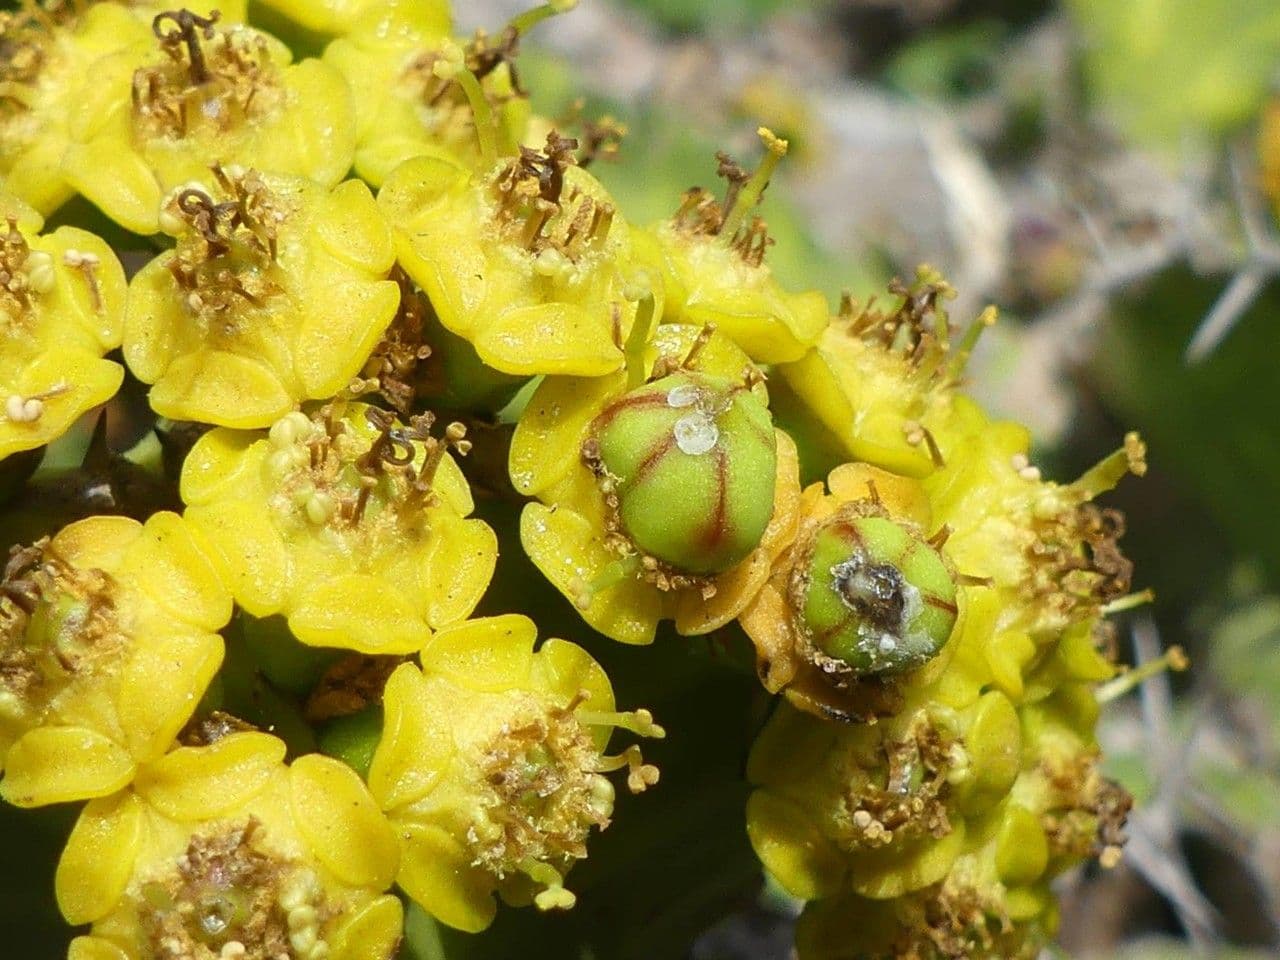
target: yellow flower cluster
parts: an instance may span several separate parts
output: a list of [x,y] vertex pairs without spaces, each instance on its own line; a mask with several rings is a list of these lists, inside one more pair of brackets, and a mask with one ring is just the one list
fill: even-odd
[[[0,504],[23,510],[24,474],[47,445],[74,450],[73,427],[129,382],[150,401],[151,480],[171,497],[128,516],[89,516],[10,552],[0,589],[0,797],[20,807],[87,800],[59,866],[56,898],[69,923],[92,925],[69,949],[72,960],[391,960],[409,899],[442,924],[478,933],[504,904],[570,909],[565,877],[615,815],[614,771],[638,794],[659,780],[634,743],[609,754],[613,731],[663,738],[648,709],[620,710],[590,643],[651,644],[661,633],[748,637],[775,709],[749,758],[746,830],[765,868],[808,905],[798,932],[802,958],[1028,956],[1053,928],[1052,876],[1092,852],[1115,857],[1128,798],[1097,773],[1095,685],[1115,672],[1100,648],[1106,612],[1126,602],[1131,568],[1116,546],[1122,519],[1090,502],[1144,462],[1138,438],[1071,485],[1042,481],[1020,426],[994,422],[955,389],[989,311],[958,339],[944,307],[954,291],[927,268],[876,309],[783,288],[765,260],[772,239],[757,209],[788,144],[762,127],[763,160],[753,172],[720,154],[723,198],[694,187],[658,225],[631,224],[585,165],[609,149],[599,124],[575,138],[532,112],[515,60],[523,36],[570,0],[530,8],[498,32],[456,37],[444,2],[262,0],[268,16],[321,55],[301,58],[247,17],[244,3],[31,2],[0,19],[0,460],[13,456]],[[529,583],[486,600],[501,550],[525,557],[571,605],[586,645],[536,636],[549,607]],[[91,206],[136,240],[130,281],[108,243],[74,225],[40,233],[47,214],[74,219]],[[819,432],[840,452],[825,480],[801,473]]]

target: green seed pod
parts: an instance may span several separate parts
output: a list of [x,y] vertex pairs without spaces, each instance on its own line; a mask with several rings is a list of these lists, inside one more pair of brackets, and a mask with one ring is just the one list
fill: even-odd
[[956,588],[948,567],[937,550],[904,525],[883,516],[842,512],[818,530],[811,539],[807,558],[797,565],[792,584],[792,599],[801,630],[819,654],[845,665],[858,675],[894,675],[916,667],[935,657],[949,639],[957,617]]
[[760,542],[773,513],[777,450],[771,416],[765,405],[744,383],[696,372],[681,371],[644,385],[621,396],[598,416],[583,455],[599,475],[618,524],[636,549],[684,574],[717,575],[742,561]]

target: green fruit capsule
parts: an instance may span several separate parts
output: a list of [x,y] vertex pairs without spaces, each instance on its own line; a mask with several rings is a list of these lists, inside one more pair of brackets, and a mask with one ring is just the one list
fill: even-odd
[[957,617],[956,586],[940,553],[900,523],[881,516],[837,516],[814,535],[808,562],[801,567],[797,606],[805,634],[820,653],[842,662],[858,674],[896,674],[914,668],[934,657],[949,639]]
[[741,382],[684,370],[649,383],[619,397],[597,417],[585,455],[602,477],[621,528],[636,549],[687,575],[713,575],[727,570],[745,559],[760,542],[773,513],[777,450],[771,415],[764,403]]

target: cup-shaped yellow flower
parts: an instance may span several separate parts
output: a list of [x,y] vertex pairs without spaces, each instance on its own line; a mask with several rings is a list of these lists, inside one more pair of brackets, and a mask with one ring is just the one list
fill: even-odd
[[146,960],[173,957],[206,960],[393,960],[402,932],[400,900],[386,893],[394,878],[399,856],[394,835],[359,776],[337,759],[311,754],[284,765],[285,743],[264,733],[241,731],[202,747],[180,747],[142,768],[130,788],[87,804],[73,830],[56,872],[56,891],[60,908],[70,924],[93,924],[90,933],[71,942],[71,960]]
[[261,0],[261,6],[276,12],[304,29],[323,36],[342,37],[368,28],[369,22],[378,22],[389,16],[402,16],[439,34],[447,34],[451,26],[451,14],[448,0]]
[[[76,192],[61,173],[60,164],[70,143],[69,123],[81,86],[100,58],[146,40],[150,19],[164,7],[159,1],[56,3],[37,0],[0,16],[0,36],[6,53],[0,58],[0,174],[5,180],[5,188],[47,216]],[[244,15],[244,0],[217,3],[225,19],[242,20]],[[191,9],[207,15],[213,3],[192,1]]]
[[[623,368],[624,344],[637,311],[634,288],[643,279],[632,262],[630,233],[605,190],[591,175],[574,164],[575,142],[551,132],[542,151],[521,147],[517,156],[501,159],[479,173],[437,157],[421,157],[402,164],[389,176],[378,195],[379,204],[395,229],[399,264],[427,293],[444,327],[471,343],[484,363],[506,374],[600,376]],[[455,76],[475,78],[468,70]]]
[[130,783],[138,765],[162,756],[191,714],[222,661],[223,643],[217,633],[231,617],[231,598],[195,536],[178,515],[158,512],[144,525],[124,517],[94,517],[67,526],[54,538],[12,551],[0,590],[0,750],[4,771],[0,796],[21,807],[108,795]]
[[922,266],[910,287],[895,281],[888,290],[898,303],[893,309],[880,309],[871,301],[861,308],[846,294],[836,317],[823,330],[815,348],[794,362],[777,368],[788,388],[801,400],[807,412],[836,438],[849,458],[909,476],[923,476],[945,464],[952,451],[962,448],[966,426],[955,418],[953,402],[966,362],[981,332],[996,320],[995,308],[986,309],[958,341],[944,305],[956,293],[936,271]]
[[879,960],[998,957],[1002,960],[1035,960],[1053,935],[1056,916],[1052,894],[1047,889],[1007,891],[996,881],[989,881],[973,866],[962,862],[945,881],[907,896],[886,901],[868,899],[851,893],[807,904],[796,926],[796,955],[799,960]]
[[151,405],[162,416],[242,428],[266,427],[305,400],[336,396],[359,373],[395,315],[400,301],[399,286],[387,277],[395,259],[390,234],[366,185],[350,180],[333,189],[299,178],[263,174],[242,168],[214,166],[201,183],[193,182],[170,194],[162,212],[164,227],[177,237],[176,248],[153,259],[131,280],[124,329],[124,356],[133,374],[152,386]]
[[623,643],[651,643],[659,619],[673,619],[682,634],[704,634],[734,619],[767,580],[773,561],[793,538],[799,495],[797,453],[791,438],[771,426],[763,380],[744,352],[725,336],[685,325],[662,325],[644,355],[633,358],[628,371],[595,378],[547,377],[531,398],[513,436],[509,465],[515,489],[540,501],[527,504],[521,518],[521,540],[532,561],[595,629]]
[[1057,638],[1068,626],[1097,618],[1109,604],[1120,601],[1130,590],[1132,565],[1116,544],[1124,529],[1124,518],[1117,510],[1097,508],[1091,500],[1115,486],[1127,473],[1145,474],[1145,446],[1136,433],[1127,434],[1123,446],[1068,485],[1045,480],[1029,460],[1030,434],[1016,423],[989,421],[970,400],[958,396],[953,402],[953,419],[964,424],[965,441],[949,454],[947,463],[920,482],[932,506],[934,522],[950,530],[946,550],[958,569],[968,576],[988,579],[1001,598],[998,630],[1019,630],[1037,647]]
[[952,654],[949,641],[965,629],[961,616],[966,601],[944,547],[945,537],[933,527],[931,506],[920,483],[864,464],[847,464],[832,471],[825,484],[812,484],[801,496],[794,540],[775,562],[768,580],[739,618],[755,646],[761,682],[772,692],[784,692],[794,705],[821,716],[849,720],[869,719],[894,710],[900,702],[899,688],[903,682],[921,683],[942,673]]
[[62,227],[47,235],[40,235],[41,216],[16,200],[0,198],[0,209],[6,220],[0,230],[0,344],[0,458],[40,447],[64,433],[80,415],[113,396],[123,379],[123,368],[102,356],[121,343],[126,285],[123,270],[113,251],[99,238],[78,228]]
[[762,196],[777,163],[787,150],[787,143],[761,127],[766,153],[761,166],[751,175],[720,153],[718,173],[728,181],[725,200],[719,201],[703,188],[688,190],[675,217],[646,231],[636,231],[637,254],[657,268],[666,286],[668,321],[697,325],[712,324],[737,343],[757,362],[776,363],[799,360],[819,337],[827,323],[828,303],[819,290],[791,293],[782,288],[763,259],[770,243],[765,222],[751,212]]
[[1011,792],[1024,755],[1017,711],[1003,694],[992,691],[959,710],[944,705],[926,688],[917,688],[902,711],[875,724],[832,724],[782,703],[752,748],[747,776],[756,787],[747,804],[748,835],[765,868],[791,893],[805,900],[826,898],[848,890],[876,900],[896,898],[944,880],[966,848],[966,834],[986,821],[980,816]]
[[439,157],[472,169],[488,166],[476,129],[477,122],[463,77],[435,68],[459,53],[469,75],[474,77],[495,124],[497,139],[509,150],[524,141],[531,115],[528,97],[518,86],[513,59],[530,15],[521,16],[494,37],[480,30],[473,39],[461,44],[450,35],[448,19],[434,4],[414,5],[401,4],[367,17],[326,48],[324,56],[349,82],[357,111],[355,171],[373,186],[380,186],[400,163],[418,156]]
[[368,785],[401,839],[400,886],[439,921],[461,930],[478,931],[488,926],[496,913],[495,891],[508,903],[549,909],[573,907],[575,896],[563,887],[565,874],[575,862],[586,857],[590,831],[608,827],[616,793],[606,773],[626,768],[628,789],[638,793],[658,781],[658,769],[643,763],[638,746],[632,745],[616,756],[605,753],[613,729],[622,728],[644,737],[664,736],[648,711],[617,712],[607,675],[585,651],[570,642],[549,638],[534,652],[536,628],[526,616],[508,615],[465,622],[440,631],[421,654],[421,665],[404,663],[391,675],[384,693],[385,726],[369,772]]
[[334,402],[309,416],[293,411],[264,432],[211,431],[199,440],[185,461],[181,482],[187,522],[204,536],[238,603],[253,616],[284,615],[293,634],[304,643],[378,654],[404,654],[422,648],[435,629],[468,617],[492,578],[497,552],[496,537],[483,521],[466,518],[474,507],[467,482],[446,449],[467,450],[462,425],[450,424],[440,437],[431,437],[432,417],[425,413],[402,425],[387,411],[357,403]]
[[67,122],[72,142],[61,161],[65,180],[117,222],[136,233],[152,234],[161,228],[162,204],[169,192],[189,182],[204,180],[211,164],[240,164],[276,174],[303,177],[331,188],[349,171],[354,149],[355,123],[350,93],[341,75],[319,60],[307,59],[293,65],[288,48],[267,34],[240,24],[228,24],[216,10],[206,16],[185,7],[155,14],[151,37],[95,62],[72,98]]

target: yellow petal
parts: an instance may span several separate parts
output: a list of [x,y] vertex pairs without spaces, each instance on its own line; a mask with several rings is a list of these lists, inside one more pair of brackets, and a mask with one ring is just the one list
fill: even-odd
[[95,347],[102,353],[120,346],[123,333],[122,323],[127,285],[123,268],[111,247],[96,235],[74,227],[64,226],[38,241],[34,246],[51,254],[56,264],[64,264],[68,250],[97,257],[97,265],[90,270],[93,280],[92,287],[81,270],[55,270],[56,284],[54,290],[40,298],[47,309],[65,320],[74,319],[79,326],[92,335]]
[[[419,157],[404,163],[392,171],[377,196],[379,206],[389,223],[411,234],[419,218],[427,215],[429,207],[435,204],[446,192],[458,188],[469,179],[469,172],[457,163],[438,157]],[[404,251],[398,252],[402,258]]]
[[17,394],[25,398],[54,394],[43,399],[43,410],[37,419],[25,423],[0,418],[0,460],[13,453],[38,448],[63,435],[81,415],[114,396],[123,379],[123,368],[78,346],[56,346],[44,350],[22,368],[11,384],[0,383],[0,389],[7,387],[6,394]]
[[492,579],[497,559],[498,547],[496,535],[488,525],[479,520],[459,520],[451,518],[433,527],[434,538],[430,544],[426,619],[435,628],[465,619],[477,606]]
[[309,300],[298,336],[295,371],[309,397],[328,398],[343,389],[360,370],[395,315],[400,301],[400,287],[393,281],[354,280],[324,286],[316,290]]
[[863,896],[875,899],[888,899],[921,889],[943,880],[964,848],[966,829],[965,821],[959,817],[951,817],[951,832],[940,839],[927,838],[914,844],[911,850],[899,849],[897,843],[878,850],[865,850],[850,861],[853,890]]
[[169,366],[150,392],[151,407],[160,415],[179,420],[193,420],[242,429],[266,427],[293,408],[294,402],[274,371],[255,360],[225,351],[205,350],[177,357]]
[[68,949],[67,960],[134,960],[121,948],[112,942],[100,937],[92,936],[79,936],[72,940]]
[[353,770],[340,761],[316,754],[299,757],[291,766],[289,774],[294,821],[309,844],[316,859],[345,884],[382,891],[390,887],[396,873],[399,853],[394,833],[364,784]]
[[452,735],[444,724],[448,717],[432,715],[433,702],[422,674],[413,664],[402,664],[393,672],[384,689],[384,723],[382,735],[374,755],[367,780],[372,792],[382,809],[389,811],[421,799],[436,785],[454,750]]
[[514,687],[522,688],[528,685],[534,657],[533,648],[537,631],[533,621],[522,615],[511,614],[468,621],[440,630],[421,656],[424,673],[443,675],[462,688],[488,692],[497,692]]
[[749,798],[747,805],[747,832],[754,851],[772,876],[793,895],[805,900],[813,900],[829,896],[838,891],[846,871],[845,864],[839,853],[821,833],[802,808],[790,801],[763,790],[755,790]]
[[[528,503],[521,514],[521,541],[531,560],[559,591],[573,602],[583,585],[595,579],[616,559],[604,546],[599,533],[585,517],[568,508],[550,508],[538,503]],[[658,621],[664,614],[663,600],[656,589],[638,579],[628,578],[611,587],[597,591],[587,608],[579,611],[585,621],[605,635],[622,643],[647,644],[653,641]]]
[[403,932],[403,908],[399,897],[387,895],[372,900],[357,910],[345,914],[336,929],[325,937],[330,949],[330,960],[386,960],[394,955]]
[[55,888],[58,906],[67,922],[73,925],[91,923],[110,913],[126,891],[144,835],[143,806],[135,794],[125,791],[89,803],[81,813],[68,839],[57,866]]
[[267,442],[258,435],[226,429],[215,429],[200,437],[183,463],[181,479],[181,493],[183,501],[188,504],[204,504],[245,489],[247,484],[253,483],[262,458],[245,453],[256,443],[265,446]]
[[209,550],[218,560],[218,566],[236,601],[254,617],[265,617],[282,611],[290,584],[291,561],[285,545],[262,505],[248,500],[229,500],[188,508],[183,518],[209,545]]
[[152,760],[162,755],[189,719],[221,666],[224,651],[222,638],[214,633],[177,634],[152,628],[141,633],[122,672],[117,711],[131,754],[141,762]]
[[592,309],[569,303],[552,302],[502,310],[477,330],[473,343],[480,358],[487,364],[503,372],[518,375],[550,374],[595,377],[616,371],[623,366],[623,352],[614,340],[609,304],[600,304]]
[[82,727],[37,727],[27,732],[10,748],[4,760],[4,779],[0,783],[0,797],[16,806],[30,807],[105,796],[123,788],[133,779],[135,768],[133,760],[123,748],[101,733]]
[[110,571],[119,569],[128,550],[142,535],[143,525],[136,520],[121,516],[96,516],[72,523],[63,528],[54,538],[52,546],[64,560],[82,569],[98,568]]
[[781,790],[808,777],[822,765],[835,745],[838,734],[838,727],[782,702],[776,709],[754,743],[748,758],[747,777],[752,784],[773,786]]
[[529,401],[512,436],[509,458],[509,470],[513,485],[524,496],[537,496],[561,480],[581,463],[580,449],[590,423],[610,396],[623,390],[624,377],[573,378],[548,376],[538,387]]
[[616,706],[613,691],[607,673],[583,648],[571,642],[551,637],[543,643],[535,657],[535,667],[540,679],[539,688],[547,690],[561,705],[568,702],[581,693],[588,695],[585,704],[587,710],[609,712]]
[[241,808],[266,787],[275,773],[281,769],[286,748],[283,742],[269,734],[254,732],[233,733],[207,747],[180,747],[158,760],[139,769],[134,789],[152,806],[165,816],[182,822],[195,822],[227,815]]
[[493,882],[487,874],[470,863],[471,857],[462,844],[439,827],[410,824],[402,826],[403,850],[398,883],[408,895],[439,921],[451,927],[470,933],[477,933],[488,927],[496,914],[496,904],[492,894]]
[[348,574],[311,586],[289,606],[288,622],[291,632],[303,643],[316,646],[338,647],[370,654],[403,654],[416,652],[424,647],[431,637],[431,631],[419,613],[398,588],[372,575]]
[[155,174],[139,153],[124,146],[128,142],[127,117],[121,116],[119,125],[115,122],[94,142],[70,145],[62,159],[62,169],[67,182],[128,231],[141,235],[157,233],[159,208],[163,198],[161,188]]
[[142,536],[135,541],[125,559],[121,575],[135,584],[176,619],[210,631],[220,630],[229,621],[232,610],[231,596],[209,558],[193,537],[180,515],[166,511],[152,515],[145,524]]
[[386,276],[395,262],[395,250],[391,231],[367,185],[359,180],[348,180],[338,185],[327,197],[325,215],[318,216],[315,228],[315,237],[329,254],[347,265],[372,277]]

